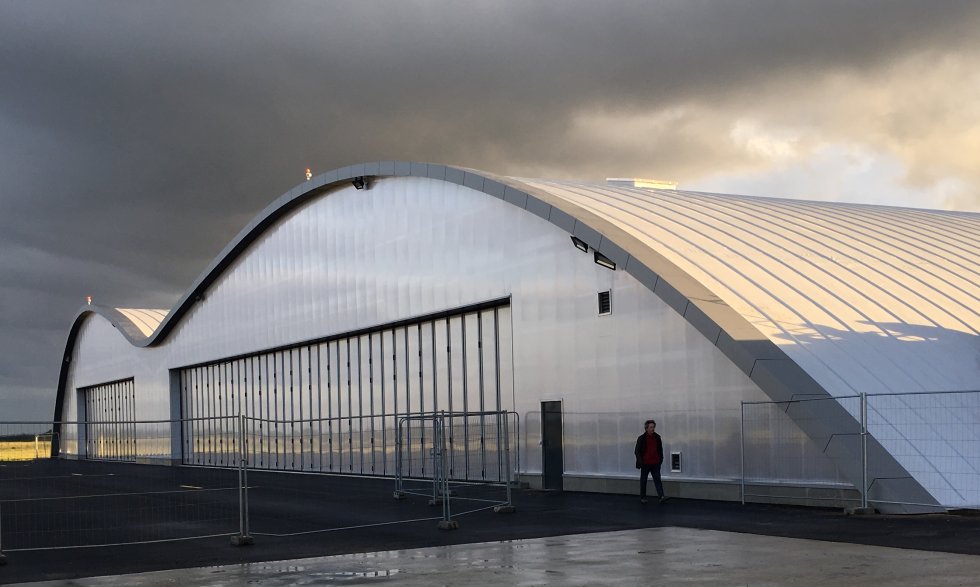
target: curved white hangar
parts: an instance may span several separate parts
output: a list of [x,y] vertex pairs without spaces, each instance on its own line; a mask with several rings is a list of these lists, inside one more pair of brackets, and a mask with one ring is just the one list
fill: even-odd
[[[977,507],[980,501],[980,403],[980,328],[980,215],[511,178],[441,165],[380,161],[347,167],[315,177],[279,197],[239,233],[170,311],[83,306],[72,325],[61,371],[55,417],[62,424],[59,452],[68,458],[161,457],[184,463],[223,465],[226,435],[200,423],[242,413],[267,423],[252,466],[381,475],[392,474],[391,428],[400,413],[506,411],[519,413],[517,473],[530,484],[596,491],[635,491],[632,443],[646,418],[656,418],[670,456],[664,472],[669,493],[737,500],[747,477],[755,493],[815,503],[824,498],[847,499],[863,486],[872,504],[891,511],[922,511],[920,506]],[[186,419],[151,442],[139,436],[110,440],[100,436],[98,421]],[[459,447],[465,475],[486,475],[487,461],[468,445]]]

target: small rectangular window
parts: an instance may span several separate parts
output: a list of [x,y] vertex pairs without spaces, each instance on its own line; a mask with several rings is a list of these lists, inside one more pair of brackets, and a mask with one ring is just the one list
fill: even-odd
[[607,315],[611,313],[611,291],[598,292],[598,311],[599,315]]
[[681,452],[677,451],[670,452],[670,458],[671,472],[681,472]]

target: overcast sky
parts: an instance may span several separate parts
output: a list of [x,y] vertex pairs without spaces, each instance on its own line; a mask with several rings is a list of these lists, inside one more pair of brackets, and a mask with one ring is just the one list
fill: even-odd
[[267,203],[302,180],[305,167],[320,172],[362,161],[401,159],[464,165],[502,174],[600,181],[612,175],[672,179],[689,189],[980,211],[980,3],[973,1],[830,0],[518,1],[185,2],[0,0],[0,418],[51,418],[61,357],[72,318],[88,294],[108,306],[169,308],[226,243]]

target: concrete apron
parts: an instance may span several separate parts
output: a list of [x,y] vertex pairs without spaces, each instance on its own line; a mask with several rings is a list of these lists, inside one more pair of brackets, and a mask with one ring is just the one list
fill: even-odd
[[227,586],[247,584],[276,586],[283,585],[382,584],[402,586],[462,585],[734,585],[856,585],[887,584],[918,585],[973,585],[980,576],[980,556],[942,553],[673,527],[635,530],[324,557],[78,579],[62,582],[42,582],[22,585],[200,585]]

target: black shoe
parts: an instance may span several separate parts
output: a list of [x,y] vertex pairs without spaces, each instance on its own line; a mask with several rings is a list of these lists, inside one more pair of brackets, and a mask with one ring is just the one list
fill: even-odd
[[666,496],[660,496],[659,502],[662,503],[663,503],[667,502],[670,498]]
[[646,497],[640,499],[640,502],[644,504],[649,502],[648,501]]

